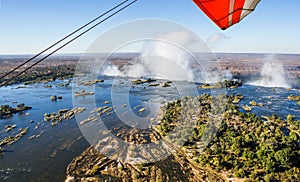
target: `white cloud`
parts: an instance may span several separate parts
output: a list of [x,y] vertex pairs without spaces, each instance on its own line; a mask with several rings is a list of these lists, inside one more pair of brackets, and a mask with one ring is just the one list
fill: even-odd
[[224,39],[230,39],[230,37],[229,37],[223,33],[219,33],[215,34],[208,38],[207,41],[210,45],[213,45],[219,42]]

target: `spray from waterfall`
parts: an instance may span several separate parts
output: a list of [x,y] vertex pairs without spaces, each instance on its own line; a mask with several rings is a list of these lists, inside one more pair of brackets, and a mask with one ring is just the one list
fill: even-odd
[[[214,83],[226,80],[231,80],[233,77],[229,69],[223,70],[216,69],[212,71],[211,66],[215,67],[217,66],[217,62],[213,56],[209,52],[205,52],[203,48],[203,52],[199,52],[195,55],[186,51],[184,47],[188,47],[194,43],[194,39],[188,34],[184,32],[173,32],[159,36],[154,40],[144,40],[141,49],[141,55],[134,60],[129,60],[126,65],[119,66],[121,65],[108,64],[102,69],[101,74],[109,76],[130,77],[134,78],[149,77],[159,79],[164,79],[176,81],[190,81],[206,83]],[[171,40],[169,42],[163,40]]]
[[284,68],[284,66],[276,59],[274,55],[268,55],[265,60],[265,62],[262,67],[261,70],[260,74],[260,78],[258,80],[248,83],[251,85],[267,87],[276,87],[289,88],[291,87],[286,79],[286,74]]
[[102,74],[105,75],[110,76],[131,77],[136,78],[145,77],[149,77],[161,79],[176,80],[186,80],[191,81],[195,79],[195,76],[191,67],[191,55],[181,48],[186,44],[187,44],[191,41],[189,36],[183,32],[175,32],[162,36],[167,36],[176,42],[175,44],[169,42],[163,41],[159,38],[159,36],[157,40],[145,40],[142,48],[141,55],[137,60],[131,60],[129,64],[121,67],[114,65],[108,65],[103,69]]

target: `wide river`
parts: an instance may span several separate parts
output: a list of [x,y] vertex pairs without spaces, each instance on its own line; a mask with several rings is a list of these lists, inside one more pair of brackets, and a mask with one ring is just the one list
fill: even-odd
[[[128,98],[129,107],[138,117],[146,117],[149,113],[150,107],[157,107],[161,102],[165,102],[184,95],[181,94],[190,92],[184,89],[187,83],[181,82],[175,82],[171,83],[171,87],[149,87],[148,84],[132,85],[130,80],[119,78],[105,78],[105,82],[100,82],[96,84],[95,95],[73,98],[73,93],[72,84],[68,87],[61,86],[61,84],[67,84],[68,80],[57,81],[46,84],[52,85],[52,88],[46,88],[44,83],[29,85],[19,88],[20,85],[16,85],[0,88],[0,105],[7,104],[14,107],[18,104],[23,103],[33,108],[20,114],[15,114],[12,118],[0,119],[0,140],[9,135],[16,135],[20,128],[29,127],[28,133],[13,145],[4,147],[4,151],[0,156],[0,181],[64,181],[67,166],[75,156],[79,155],[90,145],[84,137],[75,118],[68,120],[64,120],[53,127],[50,122],[43,121],[44,113],[49,113],[56,112],[61,109],[72,109],[77,99],[82,99],[95,98],[95,102],[97,107],[105,105],[105,101],[110,101],[111,93],[113,93],[115,101],[119,98]],[[299,113],[300,107],[293,101],[289,101],[287,98],[290,94],[299,95],[300,91],[293,89],[259,87],[248,85],[244,85],[236,89],[228,89],[224,91],[228,94],[241,94],[246,97],[238,104],[245,105],[254,100],[265,105],[262,107],[254,107],[252,111],[260,116],[264,115],[268,116],[274,114],[278,115],[284,118],[290,114],[300,117]],[[209,89],[199,89],[195,83],[198,94],[208,93],[208,94],[216,92]],[[5,125],[17,125],[17,127],[8,133],[5,130]],[[49,100],[52,95],[63,96],[62,100],[53,101]],[[146,108],[146,111],[142,114],[138,112],[142,108]],[[40,135],[40,137],[29,139],[32,135]]]

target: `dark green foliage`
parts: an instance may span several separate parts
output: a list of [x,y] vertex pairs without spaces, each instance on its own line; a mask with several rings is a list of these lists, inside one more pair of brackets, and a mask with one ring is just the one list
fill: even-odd
[[5,118],[13,116],[11,115],[13,114],[27,110],[31,109],[32,108],[28,106],[24,106],[26,105],[22,103],[22,104],[17,105],[17,107],[15,108],[10,107],[12,106],[6,105],[1,105],[0,108],[0,118]]
[[[227,171],[237,177],[244,178],[250,178],[255,181],[263,180],[264,181],[274,181],[274,179],[295,181],[295,179],[300,179],[299,166],[300,168],[300,156],[299,135],[300,121],[294,121],[290,119],[285,121],[275,115],[268,118],[268,121],[264,121],[252,113],[246,113],[239,112],[238,106],[232,103],[235,97],[233,95],[226,98],[228,102],[222,105],[218,106],[223,112],[215,113],[211,108],[212,97],[208,95],[202,95],[198,97],[200,108],[193,108],[201,111],[198,114],[198,119],[193,130],[188,139],[187,147],[191,148],[195,148],[195,144],[200,141],[205,130],[217,131],[216,136],[203,151],[197,153],[194,157],[199,164],[204,167],[208,167],[214,170],[218,171],[222,170]],[[178,123],[180,116],[177,111],[180,104],[177,101],[166,105],[166,116],[162,121],[161,128],[164,132],[168,132],[170,124]],[[209,121],[208,113],[212,113],[216,116],[223,114],[222,122],[218,128],[214,127],[214,123]],[[289,137],[283,133],[283,126],[290,130]],[[225,110],[221,109],[225,106]]]
[[[31,84],[43,81],[53,81],[57,79],[63,79],[73,77],[73,76],[75,72],[75,65],[66,65],[62,66],[51,66],[41,67],[37,67],[33,69],[28,71],[20,76],[14,79],[8,83],[9,85],[12,84],[20,83],[24,82],[25,85],[30,84]],[[6,80],[4,79],[2,80],[0,80],[0,82],[4,82]],[[14,73],[17,74],[18,72]]]

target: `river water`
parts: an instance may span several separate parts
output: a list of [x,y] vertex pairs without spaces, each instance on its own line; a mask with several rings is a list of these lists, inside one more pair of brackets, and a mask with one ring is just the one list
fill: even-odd
[[[56,126],[52,126],[50,122],[43,121],[44,113],[49,113],[56,112],[61,109],[72,109],[74,104],[72,86],[66,87],[59,86],[60,83],[66,84],[69,80],[62,80],[48,83],[54,87],[50,88],[45,88],[43,83],[28,85],[24,88],[17,88],[21,85],[16,85],[0,88],[0,105],[7,104],[14,107],[18,104],[23,103],[33,108],[20,114],[14,114],[12,118],[0,119],[0,140],[9,135],[14,135],[18,133],[20,128],[29,127],[29,131],[23,138],[12,145],[4,147],[4,151],[0,156],[0,181],[64,181],[67,166],[75,156],[79,155],[90,145],[82,134],[75,118],[63,121]],[[114,96],[122,98],[122,94],[127,94],[129,99],[128,104],[135,114],[141,117],[145,117],[150,114],[149,109],[153,103],[159,106],[160,103],[169,101],[182,96],[176,87],[177,86],[184,88],[185,82],[171,83],[171,87],[148,87],[147,84],[135,85],[133,86],[129,80],[121,78],[105,78],[104,83],[97,83],[95,90],[96,94],[91,96],[85,96],[84,98],[95,98],[96,107],[103,106],[106,100],[111,102],[111,94],[113,89]],[[227,89],[226,94],[241,94],[246,97],[238,104],[243,105],[249,104],[252,99],[265,105],[262,108],[258,107],[254,107],[252,112],[260,115],[264,115],[268,116],[274,114],[278,115],[284,118],[290,113],[300,119],[299,111],[300,107],[293,101],[289,101],[287,98],[290,94],[299,95],[300,91],[293,89],[288,90],[283,88],[270,88],[245,85],[236,89]],[[8,133],[5,132],[5,126],[17,124],[17,127]],[[52,95],[62,96],[64,99],[54,102],[49,99]],[[197,89],[198,94],[206,93],[211,94],[211,89]],[[146,108],[146,111],[142,114],[138,112],[142,108]],[[32,135],[40,135],[38,138],[29,139]],[[127,88],[126,92],[121,88]],[[150,99],[152,104],[149,105]],[[83,99],[82,97],[77,99]],[[112,88],[117,87],[117,89]]]

